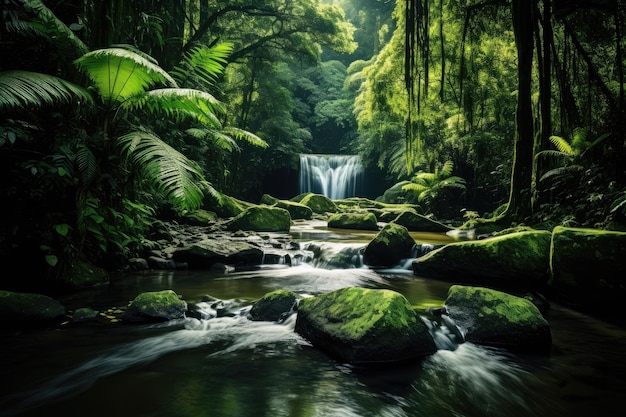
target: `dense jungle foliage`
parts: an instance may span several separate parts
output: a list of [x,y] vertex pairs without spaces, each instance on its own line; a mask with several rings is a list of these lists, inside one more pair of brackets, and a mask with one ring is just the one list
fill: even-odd
[[111,270],[124,265],[124,260],[147,247],[145,237],[156,219],[202,207],[208,199],[224,194],[255,203],[281,180],[285,199],[297,192],[289,185],[301,153],[359,154],[367,167],[378,170],[398,201],[414,202],[434,218],[468,222],[466,227],[492,223],[500,227],[523,224],[549,228],[557,224],[624,230],[626,206],[624,66],[626,6],[622,0],[203,0],[72,1],[3,0],[0,33],[0,186],[3,197],[0,237],[0,258],[16,261],[51,280],[75,259],[85,259]]

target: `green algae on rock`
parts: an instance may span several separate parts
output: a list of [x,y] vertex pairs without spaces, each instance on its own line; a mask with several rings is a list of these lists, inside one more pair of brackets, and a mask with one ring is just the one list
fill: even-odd
[[344,362],[356,363],[393,362],[428,355],[436,351],[436,346],[426,326],[405,297],[396,291],[350,287],[309,298],[302,299],[299,304],[295,330],[317,347]]
[[454,285],[449,289],[445,304],[450,318],[461,328],[466,341],[486,345],[505,348],[510,350],[519,351],[548,352],[551,347],[551,334],[549,324],[535,305],[529,300],[489,288]]
[[551,233],[547,231],[525,231],[474,241],[455,242],[448,244],[414,260],[412,264],[414,275],[427,278],[439,278],[474,283],[492,283],[501,287],[536,289],[543,289],[547,283],[549,272],[549,260]]
[[161,291],[140,293],[131,303],[122,318],[124,322],[134,323],[159,322],[176,319],[181,319],[185,317],[185,313],[187,309],[187,303],[181,299],[173,290],[165,290]]

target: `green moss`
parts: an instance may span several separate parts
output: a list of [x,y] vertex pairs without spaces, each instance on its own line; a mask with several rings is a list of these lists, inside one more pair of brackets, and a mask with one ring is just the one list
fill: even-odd
[[163,290],[165,291],[153,292],[147,292],[139,294],[133,301],[131,305],[141,310],[152,309],[158,309],[172,305],[182,303],[182,301],[174,291],[170,290]]
[[302,300],[299,310],[324,312],[316,315],[315,321],[320,321],[325,329],[336,337],[343,339],[356,340],[365,336],[377,322],[384,320],[383,327],[389,329],[399,329],[417,323],[417,314],[406,314],[413,311],[412,307],[406,298],[394,291],[388,290],[378,290],[359,288],[346,288],[321,296]]

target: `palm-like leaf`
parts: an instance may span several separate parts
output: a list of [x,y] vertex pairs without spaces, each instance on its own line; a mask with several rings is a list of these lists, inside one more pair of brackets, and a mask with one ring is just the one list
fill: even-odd
[[153,61],[138,53],[121,48],[109,48],[92,51],[82,56],[74,62],[85,71],[95,85],[103,99],[110,106],[115,103],[119,103],[133,96],[144,92],[150,87],[161,84],[171,87],[177,87],[176,81]]
[[63,103],[82,102],[93,104],[93,100],[89,92],[81,87],[59,78],[50,75],[26,71],[10,71],[0,72],[0,108],[7,109],[12,109],[26,107],[42,107],[46,105],[50,105]]
[[558,150],[560,152],[569,156],[575,156],[575,152],[573,148],[567,140],[561,137],[552,135],[549,139]]
[[191,49],[184,56],[182,62],[171,71],[174,77],[180,85],[200,84],[204,84],[208,86],[213,85],[217,78],[224,70],[228,57],[232,52],[234,44],[227,42],[217,44],[212,47],[198,46]]
[[256,135],[248,131],[234,127],[229,127],[223,128],[223,133],[236,139],[237,140],[246,142],[254,146],[262,148],[266,148],[269,146],[268,143]]
[[210,94],[202,91],[192,89],[172,88],[166,88],[153,90],[130,97],[128,100],[121,104],[121,108],[128,110],[147,110],[152,114],[162,113],[168,116],[183,118],[187,117],[214,128],[220,129],[222,126],[215,114],[217,112],[223,113],[224,109],[221,103]]
[[173,204],[184,209],[193,209],[200,206],[204,195],[203,190],[211,189],[209,185],[204,182],[201,170],[198,165],[151,133],[136,131],[120,137],[117,142],[121,152],[139,171],[144,179],[153,184]]

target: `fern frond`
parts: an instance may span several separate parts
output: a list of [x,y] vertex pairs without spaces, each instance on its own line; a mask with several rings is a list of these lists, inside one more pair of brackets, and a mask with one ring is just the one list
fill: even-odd
[[136,167],[145,179],[153,184],[171,203],[180,208],[190,210],[200,207],[203,199],[204,178],[200,167],[195,163],[151,133],[136,131],[118,138],[117,143],[123,156],[127,158],[132,165]]
[[446,161],[441,169],[438,173],[437,177],[444,177],[442,178],[448,177],[452,174],[453,168],[454,166],[452,161]]
[[180,85],[190,85],[192,79],[196,79],[199,84],[213,85],[221,73],[223,73],[228,57],[232,52],[234,45],[228,41],[214,45],[213,47],[199,46],[193,48],[186,52],[181,63],[174,67],[172,74]]
[[5,109],[14,109],[28,107],[35,107],[39,108],[49,105],[77,102],[83,102],[93,105],[93,99],[89,92],[85,89],[60,78],[45,74],[33,72],[16,70],[11,71],[0,72],[0,108]]
[[550,178],[555,177],[564,177],[572,175],[575,173],[583,170],[583,167],[579,165],[570,165],[566,166],[555,168],[545,173],[540,179],[540,182]]
[[89,52],[74,61],[77,66],[85,71],[96,87],[103,99],[110,104],[119,103],[133,96],[145,91],[150,87],[161,84],[171,87],[177,87],[175,80],[152,60],[145,58],[144,55],[121,48],[108,48]]
[[567,141],[567,140],[561,137],[553,135],[549,139],[557,149],[561,152],[570,156],[574,156],[576,154],[575,153],[572,147]]
[[192,89],[170,88],[152,90],[135,96],[130,98],[121,104],[121,108],[128,110],[144,110],[154,114],[164,114],[168,116],[179,117],[189,117],[213,128],[222,128],[221,124],[216,115],[225,111],[223,105],[216,99],[211,94],[197,90]]
[[84,145],[80,145],[76,153],[76,160],[77,170],[79,174],[79,180],[82,185],[88,185],[97,177],[98,167],[97,161],[94,155],[88,147]]
[[224,127],[223,131],[226,135],[230,136],[240,141],[244,141],[254,146],[265,149],[269,147],[268,143],[256,135],[248,131],[234,127]]

